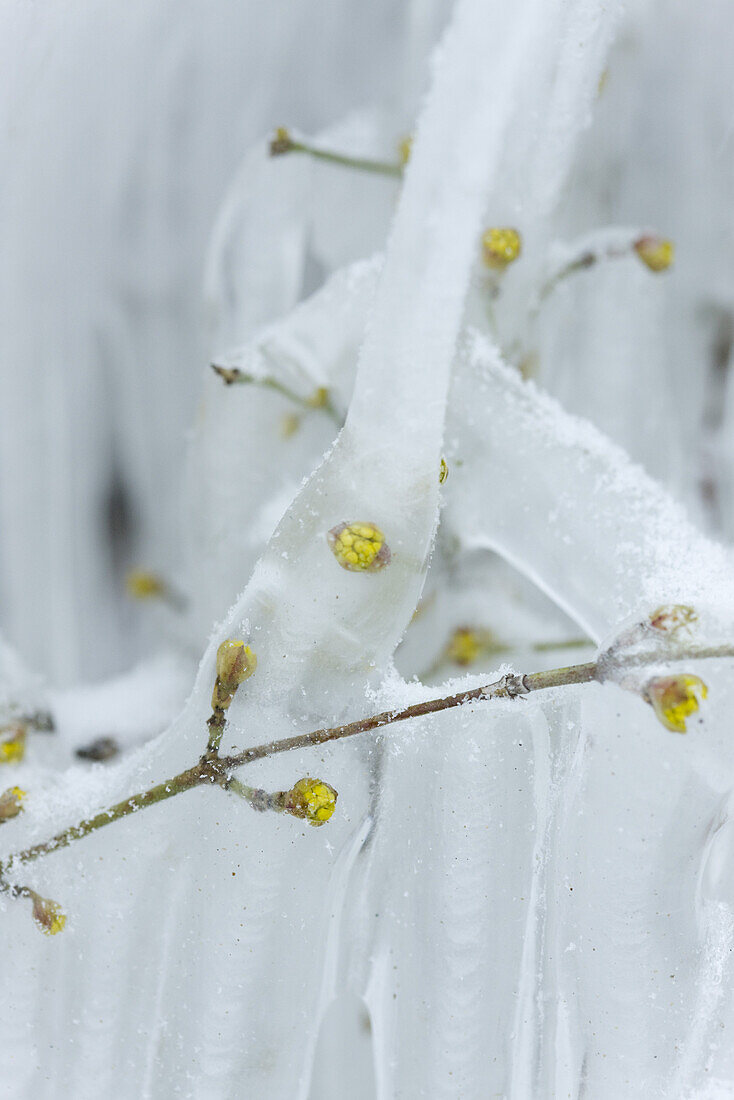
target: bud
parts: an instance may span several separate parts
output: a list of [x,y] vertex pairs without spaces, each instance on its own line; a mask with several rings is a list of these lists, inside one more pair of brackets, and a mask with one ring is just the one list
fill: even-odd
[[694,609],[686,605],[663,605],[655,610],[649,617],[650,626],[656,630],[669,635],[675,634],[682,629],[688,628],[698,617]]
[[300,429],[301,419],[297,414],[290,413],[285,415],[281,418],[280,425],[280,435],[281,439],[286,440],[292,437]]
[[329,531],[327,537],[331,550],[339,564],[346,570],[360,572],[375,572],[386,566],[391,561],[391,552],[385,541],[385,537],[381,530],[372,523],[351,522],[340,524]]
[[78,758],[94,762],[103,762],[111,759],[118,755],[120,750],[117,741],[113,738],[108,736],[104,736],[96,739],[90,743],[80,747],[75,750],[75,754]]
[[672,264],[674,260],[675,248],[674,243],[670,240],[653,235],[645,235],[635,241],[633,247],[641,260],[650,271],[657,273],[667,270]]
[[257,664],[254,652],[243,641],[230,639],[223,642],[218,648],[216,662],[217,675],[223,683],[239,685],[253,674]]
[[286,127],[277,127],[274,136],[270,143],[269,150],[271,156],[281,155],[290,152],[294,147],[294,143]]
[[252,378],[238,368],[229,368],[217,365],[212,363],[211,366],[213,371],[224,381],[226,385],[231,385],[236,383],[252,381]]
[[335,789],[321,780],[306,777],[299,780],[290,791],[285,792],[284,807],[285,812],[297,817],[306,819],[312,826],[319,826],[325,824],[332,816],[335,810],[338,795]]
[[493,227],[486,231],[482,238],[482,246],[485,263],[493,270],[502,271],[519,257],[521,250],[521,237],[516,229],[505,227]]
[[126,579],[126,588],[129,596],[138,600],[143,600],[160,597],[165,593],[165,584],[162,579],[153,573],[140,569],[135,569],[128,572]]
[[404,169],[409,162],[412,151],[413,138],[412,135],[407,135],[400,140],[398,144],[398,154],[400,166]]
[[212,708],[226,709],[229,707],[240,684],[254,673],[257,666],[256,656],[252,649],[241,640],[230,639],[223,642],[218,648],[216,660],[217,677],[212,697]]
[[34,892],[30,891],[33,902],[33,918],[40,929],[45,935],[55,935],[64,929],[67,917],[56,902],[41,897]]
[[17,787],[12,787],[0,794],[0,824],[1,824],[16,817],[22,810],[22,801],[25,796],[26,792]]
[[17,763],[23,760],[25,754],[27,729],[24,723],[14,721],[1,729],[0,733],[5,735],[0,743],[0,764]]
[[707,697],[708,688],[698,676],[687,674],[681,674],[672,676],[654,678],[645,687],[645,698],[652,706],[659,721],[669,730],[681,733],[686,733],[686,719],[692,714],[698,711],[700,701]]
[[444,484],[449,476],[449,468],[447,463],[444,457],[442,456],[440,461],[439,478],[439,484]]
[[471,665],[480,657],[491,649],[493,644],[493,638],[489,631],[464,627],[456,629],[447,646],[446,656],[449,661],[463,667]]
[[306,403],[309,408],[318,409],[322,409],[327,407],[329,403],[329,390],[325,387],[318,387],[310,397],[306,399]]

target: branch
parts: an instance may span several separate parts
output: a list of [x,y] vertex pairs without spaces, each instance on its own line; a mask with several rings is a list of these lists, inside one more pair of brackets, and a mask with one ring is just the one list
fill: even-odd
[[[528,674],[508,674],[491,684],[440,698],[427,700],[399,710],[390,710],[340,726],[321,729],[255,746],[228,756],[220,756],[211,747],[198,764],[147,790],[134,795],[64,830],[53,837],[15,854],[0,864],[0,890],[12,893],[16,889],[2,878],[15,863],[27,863],[62,848],[124,817],[200,785],[214,784],[241,796],[257,809],[271,809],[306,818],[313,824],[321,824],[332,815],[336,801],[336,792],[321,780],[301,779],[289,792],[277,792],[273,795],[241,784],[230,776],[233,770],[252,761],[294,750],[315,746],[372,731],[394,723],[492,699],[513,699],[538,691],[570,685],[606,681],[609,662],[602,660]],[[715,647],[693,647],[665,654],[658,650],[627,657],[619,656],[614,659],[617,669],[632,669],[676,661],[734,657],[734,645]],[[235,686],[222,678],[214,688],[219,694]],[[223,646],[244,646],[229,641]]]
[[597,678],[597,665],[595,661],[561,669],[522,675],[507,675],[492,684],[437,699],[428,700],[397,711],[387,711],[337,727],[323,729],[255,746],[232,755],[221,757],[221,763],[230,770],[247,763],[280,753],[322,744],[367,732],[398,722],[473,703],[503,698],[508,699],[547,688],[591,682]]
[[[270,144],[270,156],[276,156],[294,152],[299,153],[304,153],[315,159],[339,166],[391,177],[398,178],[402,177],[404,164],[398,163],[391,163],[369,158],[361,158],[322,149],[304,142],[294,140],[285,128],[281,127],[276,130],[275,136]],[[401,151],[401,159],[408,157]]]
[[240,385],[254,385],[270,388],[307,411],[322,410],[333,419],[340,428],[343,424],[343,418],[334,405],[330,397],[328,389],[320,386],[309,398],[302,397],[284,384],[271,376],[258,376],[236,367],[227,367],[212,363],[211,368],[224,382],[228,386],[235,384]]
[[[230,770],[250,762],[280,753],[322,744],[374,730],[390,724],[477,702],[514,698],[537,691],[569,685],[604,681],[603,665],[595,661],[529,674],[509,674],[491,684],[437,699],[428,700],[400,710],[387,711],[337,727],[322,729],[252,747],[235,754],[221,757],[221,763]],[[734,646],[692,647],[675,654],[665,655],[658,651],[618,660],[618,666],[632,668],[672,661],[734,657]]]

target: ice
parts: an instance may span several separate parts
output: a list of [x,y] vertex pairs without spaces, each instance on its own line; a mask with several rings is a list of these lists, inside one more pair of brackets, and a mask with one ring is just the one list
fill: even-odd
[[[673,72],[690,18],[652,2],[621,9],[592,0],[524,0],[514,5],[412,3],[398,17],[383,3],[358,13],[313,0],[287,15],[276,5],[250,43],[248,4],[225,27],[212,15],[198,49],[185,45],[202,20],[194,3],[165,51],[168,18],[132,8],[140,36],[95,58],[155,63],[161,117],[139,140],[132,119],[109,144],[110,174],[89,156],[81,199],[103,178],[104,206],[142,218],[141,246],[126,251],[73,214],[81,261],[115,286],[86,300],[79,272],[65,282],[64,253],[46,255],[47,225],[31,236],[21,168],[9,188],[9,254],[25,256],[17,287],[0,265],[1,308],[8,321],[32,298],[40,324],[4,328],[7,357],[30,362],[0,409],[3,582],[26,577],[3,613],[26,662],[0,645],[1,718],[50,707],[58,732],[30,735],[26,759],[2,772],[28,792],[24,812],[0,830],[2,859],[196,762],[205,746],[217,644],[229,636],[248,640],[259,664],[229,708],[224,752],[486,684],[502,675],[590,659],[598,642],[606,682],[463,706],[355,738],[265,758],[241,771],[242,780],[276,791],[316,774],[339,790],[338,812],[324,829],[264,812],[218,789],[194,789],[6,874],[64,905],[69,923],[54,939],[38,935],[26,900],[0,895],[4,940],[0,1078],[12,1097],[218,1100],[230,1096],[397,1098],[703,1100],[732,1093],[734,914],[730,660],[695,663],[710,692],[684,737],[664,730],[645,701],[623,665],[650,610],[677,601],[695,608],[694,642],[729,643],[734,613],[731,549],[709,535],[729,532],[730,339],[725,221],[702,229],[714,272],[700,258],[665,281],[625,253],[566,280],[537,309],[542,281],[585,248],[626,252],[642,228],[669,233],[707,221],[688,206],[697,157],[711,167],[703,135],[666,150],[655,128],[688,102]],[[183,589],[186,611],[150,620],[158,649],[141,660],[117,597],[130,531],[110,549],[96,526],[96,502],[117,478],[142,521],[136,546]],[[323,148],[394,161],[398,139],[416,130],[404,180],[364,176],[296,154],[269,158],[265,129],[282,122]],[[701,17],[684,61],[691,85],[710,89],[722,165],[713,170],[717,215],[727,208],[725,49],[710,80],[696,51],[715,38],[721,5]],[[342,570],[327,535],[345,521],[377,525],[392,556],[378,572]],[[520,228],[523,259],[496,281],[481,266],[479,238],[489,224]],[[82,764],[74,750],[102,733],[116,737],[122,752],[111,764]],[[178,164],[195,165],[196,226],[182,231],[189,202],[170,186]],[[183,480],[185,535],[151,530]],[[125,149],[150,152],[156,187],[124,180]],[[449,646],[462,627],[493,640],[464,668]],[[718,389],[692,373],[712,332],[718,337]],[[204,376],[184,474],[179,431]],[[250,64],[258,95],[244,105],[231,69]],[[80,151],[58,136],[26,151],[36,169],[46,153]],[[109,101],[86,101],[84,81],[63,101],[109,118]],[[426,49],[448,20],[422,109]],[[388,15],[398,29],[378,61],[368,47]],[[333,56],[344,70],[340,97],[314,60]],[[662,149],[670,187],[659,204],[649,188]],[[204,260],[204,226],[237,163]],[[654,669],[695,670],[660,642]],[[225,385],[209,364],[246,372],[248,383]],[[118,357],[126,365],[108,386],[95,367]],[[599,83],[619,20],[608,94]],[[205,316],[192,316],[205,265]],[[700,492],[704,472],[715,473],[717,497]],[[12,426],[33,408],[28,440]],[[179,158],[176,143],[189,134],[198,148]],[[179,127],[168,115],[178,103],[192,116]],[[31,95],[31,80],[13,69],[17,91]],[[704,419],[717,426],[710,444],[699,443]],[[127,87],[115,69],[110,101]],[[230,74],[217,93],[210,67]],[[82,54],[93,36],[79,24]]]
[[[734,604],[731,551],[705,538],[689,522],[683,509],[641,470],[590,425],[563,412],[557,404],[503,365],[490,344],[470,335],[462,353],[467,370],[457,372],[455,384],[465,386],[474,399],[460,444],[469,456],[480,453],[487,458],[484,474],[465,475],[463,465],[457,469],[446,517],[466,545],[495,549],[528,575],[598,641],[628,615],[652,611],[662,603],[677,602],[719,607],[722,618],[730,618]],[[472,493],[486,503],[466,520]],[[542,542],[529,536],[528,523],[541,524]]]

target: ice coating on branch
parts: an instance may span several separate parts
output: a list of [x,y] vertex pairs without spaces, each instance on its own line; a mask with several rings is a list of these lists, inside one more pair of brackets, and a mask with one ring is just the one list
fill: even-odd
[[[447,510],[447,521],[467,546],[494,548],[529,576],[597,640],[628,615],[649,612],[661,603],[675,602],[719,608],[721,620],[729,621],[734,612],[731,553],[699,533],[689,522],[683,509],[591,425],[567,414],[552,399],[502,364],[494,348],[484,340],[472,335],[460,353],[464,368],[456,371],[456,408],[463,409],[464,430],[458,438],[486,473],[468,477],[458,468]],[[468,505],[480,482],[487,493],[485,507],[472,510]],[[530,524],[544,530],[542,541],[531,535]]]
[[[193,432],[187,468],[187,588],[191,591],[190,630],[199,645],[206,637],[213,621],[232,603],[296,493],[304,476],[315,468],[337,433],[351,396],[357,354],[380,269],[379,260],[361,261],[333,275],[324,286],[282,319],[261,329],[249,342],[216,358],[219,365],[238,368],[259,380],[275,380],[293,396],[259,383],[227,386],[209,370],[205,380],[203,404]],[[323,407],[307,407],[307,402],[322,388],[326,389],[333,412]]]
[[209,245],[204,290],[210,328],[210,345],[218,352],[246,339],[256,330],[287,313],[299,299],[305,260],[307,226],[301,212],[310,181],[310,163],[293,157],[286,164],[275,161],[269,156],[266,139],[262,138],[248,153],[218,215]]

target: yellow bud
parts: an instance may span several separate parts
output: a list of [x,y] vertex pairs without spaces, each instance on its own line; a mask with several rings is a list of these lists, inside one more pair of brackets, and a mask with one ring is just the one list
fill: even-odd
[[26,726],[22,723],[11,723],[3,728],[0,732],[6,735],[0,743],[0,764],[19,763],[24,758],[26,745]]
[[462,627],[456,629],[449,642],[446,652],[446,657],[452,662],[460,666],[468,666],[474,663],[477,659],[490,650],[493,644],[493,638],[490,632],[485,630]]
[[708,688],[698,676],[687,674],[679,674],[674,676],[653,678],[645,688],[647,700],[652,706],[659,721],[669,730],[681,733],[686,733],[686,719],[692,714],[698,711],[700,701],[707,697]]
[[522,244],[520,235],[517,230],[507,227],[494,227],[487,230],[482,237],[482,246],[485,263],[492,269],[502,271],[520,256]]
[[439,473],[439,484],[444,484],[449,476],[449,468],[447,463],[444,457],[441,457]]
[[228,639],[219,646],[217,653],[216,664],[217,674],[224,683],[234,683],[238,685],[254,673],[257,664],[254,652],[241,640]]
[[42,932],[46,935],[55,935],[64,929],[67,919],[60,906],[54,901],[40,897],[32,891],[31,896],[33,900],[33,917]]
[[306,777],[299,780],[290,791],[285,793],[284,806],[285,812],[308,821],[312,826],[319,826],[325,824],[332,816],[335,810],[338,795],[335,789],[322,780]]
[[530,351],[524,355],[518,363],[517,368],[522,378],[525,380],[533,379],[537,376],[539,368],[539,354],[535,351]]
[[26,792],[17,787],[12,787],[0,794],[0,824],[17,816],[22,810],[22,801],[25,796]]
[[328,404],[329,400],[329,390],[325,387],[320,387],[307,399],[306,403],[310,408],[317,409],[325,408]]
[[240,684],[256,671],[257,661],[254,651],[241,640],[229,639],[220,644],[217,652],[216,665],[217,677],[212,698],[212,708],[228,709]]
[[686,605],[663,605],[655,610],[650,616],[649,621],[653,629],[669,634],[673,634],[695,622],[698,617],[694,609]]
[[289,132],[284,126],[276,128],[274,136],[270,143],[270,156],[280,155],[289,152],[293,147],[293,142]]
[[129,596],[135,599],[144,600],[159,597],[165,592],[165,584],[162,579],[153,573],[140,569],[128,571],[126,578],[126,588]]
[[363,522],[352,522],[341,524],[329,531],[327,537],[331,550],[339,564],[348,571],[365,572],[375,572],[383,568],[390,562],[391,554],[383,533],[375,524]]
[[296,414],[291,413],[283,416],[280,422],[280,437],[284,440],[291,438],[299,429],[301,421],[300,417]]
[[646,235],[634,242],[634,248],[641,261],[653,272],[658,273],[667,270],[672,264],[674,260],[675,248],[674,243],[670,240],[651,235]]
[[398,152],[399,162],[402,168],[405,168],[409,162],[412,151],[413,138],[412,135],[407,135],[400,140],[398,144]]

